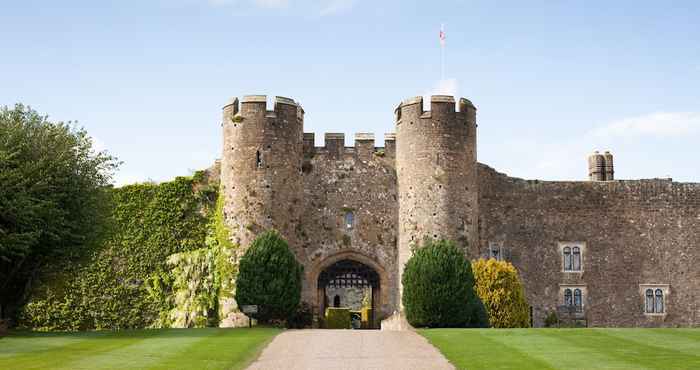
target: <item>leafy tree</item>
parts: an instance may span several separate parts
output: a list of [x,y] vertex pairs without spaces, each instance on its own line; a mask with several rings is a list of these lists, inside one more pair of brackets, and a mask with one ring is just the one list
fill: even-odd
[[39,267],[46,262],[62,258],[73,258],[100,233],[106,202],[105,188],[110,184],[112,174],[119,164],[116,160],[105,152],[97,152],[90,137],[84,129],[77,128],[72,123],[52,122],[32,109],[19,104],[12,109],[5,107],[0,108],[0,315],[7,316],[15,305],[21,303]]
[[452,242],[444,240],[436,241],[426,238],[421,247],[414,250],[413,255],[406,264],[402,277],[403,289],[402,301],[408,322],[415,327],[483,327],[487,325],[481,303],[473,290],[474,282],[470,264],[462,252]]
[[529,327],[529,308],[517,270],[511,263],[492,259],[479,259],[472,263],[475,280],[475,289],[485,306],[488,315],[490,326],[498,328]]
[[239,306],[248,305],[258,305],[258,313],[250,315],[262,323],[268,323],[275,320],[286,320],[294,314],[299,306],[301,293],[301,281],[303,267],[297,261],[294,255],[290,250],[286,241],[275,231],[267,231],[257,237],[250,246],[240,261],[239,268],[239,274],[237,278],[235,298]]

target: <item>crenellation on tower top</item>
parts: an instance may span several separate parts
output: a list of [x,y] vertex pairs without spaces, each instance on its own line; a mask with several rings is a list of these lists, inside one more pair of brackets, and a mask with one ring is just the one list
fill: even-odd
[[395,110],[395,116],[396,124],[399,125],[407,121],[409,125],[422,121],[431,120],[434,122],[453,122],[455,117],[457,121],[467,123],[475,121],[475,113],[476,109],[468,99],[460,98],[458,107],[454,97],[450,95],[432,95],[430,98],[430,110],[424,110],[423,105],[424,99],[420,96],[410,98],[403,100]]

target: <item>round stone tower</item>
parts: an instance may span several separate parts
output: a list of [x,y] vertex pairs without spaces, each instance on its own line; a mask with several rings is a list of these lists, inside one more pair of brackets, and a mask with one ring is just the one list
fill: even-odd
[[453,241],[467,253],[478,250],[478,198],[476,170],[476,108],[469,100],[462,98],[459,102],[459,112],[456,108],[453,96],[431,96],[430,111],[424,111],[422,96],[406,100],[396,108],[396,161],[399,201],[399,240],[398,244],[399,264],[399,281],[405,264],[411,255],[411,246],[420,244],[423,238],[446,239]]
[[224,200],[224,219],[231,232],[232,241],[240,246],[238,252],[243,253],[255,237],[261,232],[268,229],[276,229],[289,243],[293,251],[298,247],[296,235],[299,229],[302,206],[300,206],[303,192],[301,171],[303,151],[303,108],[290,98],[276,97],[273,110],[267,110],[267,96],[254,95],[243,97],[239,104],[238,99],[232,99],[223,107],[223,149],[221,179]]

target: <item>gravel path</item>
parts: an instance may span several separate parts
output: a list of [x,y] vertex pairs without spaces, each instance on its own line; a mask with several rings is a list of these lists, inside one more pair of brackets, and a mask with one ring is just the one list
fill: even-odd
[[425,338],[411,331],[347,330],[291,330],[278,335],[263,351],[261,356],[247,369],[251,370],[264,369],[320,369],[326,370],[341,369],[345,370],[358,369],[455,369]]

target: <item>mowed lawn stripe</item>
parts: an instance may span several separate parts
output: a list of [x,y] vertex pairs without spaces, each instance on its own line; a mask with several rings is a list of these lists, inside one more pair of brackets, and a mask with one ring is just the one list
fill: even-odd
[[[608,329],[584,329],[562,330],[547,330],[552,335],[567,341],[572,345],[582,348],[587,348],[589,352],[602,354],[634,364],[631,368],[640,369],[696,369],[700,368],[699,358],[685,353],[631,340],[626,337],[638,334],[640,329],[629,329],[625,336],[607,334]],[[660,340],[657,335],[656,341]]]
[[[34,350],[33,343],[28,342],[27,350],[20,350],[16,355],[0,358],[0,369],[25,369],[29,370],[40,369],[59,369],[64,367],[68,363],[96,355],[130,345],[135,342],[146,339],[142,336],[137,338],[123,338],[117,337],[112,333],[65,333],[64,336],[73,336],[83,339],[74,343],[63,346],[55,346],[47,350]],[[4,345],[5,340],[12,341],[12,336],[1,340],[0,344]]]
[[592,351],[586,347],[571,344],[565,337],[572,336],[586,336],[585,332],[575,329],[492,329],[486,331],[485,335],[511,348],[516,348],[556,369],[579,369],[583,368],[596,369],[627,369],[638,368],[634,363],[602,351]]
[[[205,328],[207,329],[177,329],[129,330],[114,332],[62,333],[14,333],[9,337],[0,339],[0,351],[3,355],[0,359],[0,369],[127,369],[237,369],[246,366],[280,330],[270,328],[232,329]],[[60,344],[49,344],[48,342],[55,341]]]
[[[695,330],[669,329],[606,329],[605,334],[626,339],[632,341],[643,344],[675,351],[682,352],[688,355],[696,357],[700,356],[700,330]],[[634,330],[632,335],[629,334],[630,330]]]
[[[517,348],[503,343],[498,336],[488,335],[491,330],[475,329],[423,329],[418,332],[427,338],[429,342],[438,348],[453,365],[459,369],[554,369],[549,364],[525,352],[526,348]],[[504,331],[497,331],[502,335],[509,334]]]
[[158,365],[151,368],[153,370],[186,369],[192,369],[194,363],[198,369],[242,369],[252,362],[264,348],[281,330],[270,328],[259,328],[254,330],[244,329],[216,329],[215,335],[205,338],[188,350],[164,359]]
[[191,346],[196,345],[207,337],[216,334],[212,331],[195,329],[189,330],[171,329],[169,330],[161,330],[143,334],[139,331],[114,333],[114,338],[130,338],[134,336],[143,338],[139,340],[129,340],[130,344],[81,358],[64,364],[55,369],[149,369],[170,357],[185,351]]
[[19,354],[35,352],[43,352],[76,344],[87,339],[87,337],[68,336],[63,333],[43,333],[21,332],[13,332],[9,338],[0,343],[0,362],[4,358],[17,356]]

